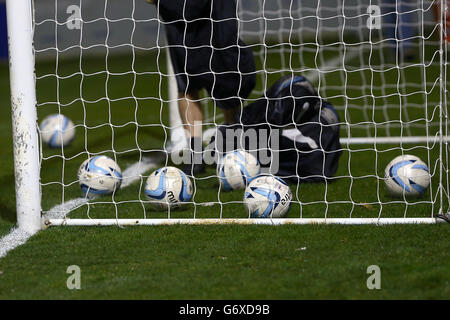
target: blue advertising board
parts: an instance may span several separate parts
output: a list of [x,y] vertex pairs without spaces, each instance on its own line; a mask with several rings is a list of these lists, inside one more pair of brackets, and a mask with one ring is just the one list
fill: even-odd
[[0,59],[7,59],[8,55],[8,51],[7,32],[6,11],[6,4],[4,1],[0,1]]

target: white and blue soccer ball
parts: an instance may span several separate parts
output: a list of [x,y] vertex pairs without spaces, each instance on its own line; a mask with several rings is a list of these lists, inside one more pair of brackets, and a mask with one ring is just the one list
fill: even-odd
[[155,170],[147,179],[144,191],[146,198],[156,207],[160,209],[175,208],[191,200],[193,192],[193,186],[188,176],[178,168],[170,166],[166,166]]
[[245,190],[243,202],[251,218],[283,218],[288,212],[291,205],[292,193],[287,183],[280,178],[267,175],[268,176],[262,175],[251,181]]
[[251,154],[242,150],[238,150],[236,151],[230,152],[224,155],[220,160],[217,167],[217,173],[222,189],[226,191],[236,190],[245,188],[249,183],[259,175],[261,171],[260,166],[256,158]]
[[431,178],[428,166],[419,158],[413,155],[401,155],[392,160],[387,166],[385,170],[385,180],[386,188],[389,194],[394,197],[408,196],[415,197],[423,195],[429,186]]
[[81,189],[84,196],[91,197],[99,195],[105,195],[110,194],[119,189],[122,181],[122,175],[121,170],[117,163],[112,159],[104,155],[102,156],[98,156],[85,160],[81,165],[78,171],[78,176]]
[[42,141],[50,147],[53,148],[59,148],[62,146],[67,147],[73,140],[75,136],[75,130],[74,123],[67,117],[61,114],[53,114],[44,118],[39,127],[41,135]]

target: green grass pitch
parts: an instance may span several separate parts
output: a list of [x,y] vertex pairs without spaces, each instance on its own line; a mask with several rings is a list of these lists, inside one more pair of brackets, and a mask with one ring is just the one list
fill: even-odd
[[[369,226],[226,226],[86,227],[51,228],[41,232],[0,260],[0,299],[446,299],[450,298],[448,274],[450,259],[447,243],[450,231],[447,225]],[[161,149],[169,134],[159,123],[169,126],[167,105],[157,98],[166,95],[166,79],[159,74],[157,64],[165,65],[164,54],[136,52],[136,55],[112,55],[54,62],[39,62],[36,67],[39,121],[48,114],[60,112],[69,116],[77,126],[77,135],[72,145],[62,150],[42,149],[42,204],[44,212],[61,203],[81,196],[76,174],[79,165],[87,158],[86,149],[93,154],[104,152],[110,156],[115,153],[122,170],[144,156],[152,156],[152,150]],[[338,108],[341,120],[353,124],[341,131],[343,136],[390,135],[425,135],[425,121],[436,122],[440,88],[435,82],[439,73],[438,65],[412,63],[401,69],[385,60],[383,70],[379,69],[383,52],[375,48],[370,56],[365,54],[346,62],[346,69],[322,74],[316,85],[320,93]],[[440,205],[434,201],[438,179],[437,168],[433,168],[432,186],[423,198],[400,202],[386,195],[382,178],[385,165],[402,151],[397,144],[345,147],[336,178],[330,183],[291,185],[294,201],[288,217],[430,217]],[[4,62],[0,64],[0,145],[5,154],[0,159],[0,236],[6,235],[15,224],[14,174],[12,153],[8,67]],[[100,198],[70,213],[71,218],[142,218],[167,217],[167,213],[154,211],[136,200],[144,200],[142,191],[148,171],[142,179],[114,195]],[[193,206],[171,213],[171,217],[247,217],[242,204],[242,192],[219,193],[214,168],[209,168],[206,174],[195,180],[195,202],[217,202],[214,206]],[[285,64],[299,72],[311,70],[315,67],[315,46],[304,45],[297,53],[284,56]],[[403,145],[405,152],[415,154],[434,165],[439,154],[439,145]],[[269,53],[264,66],[258,61],[258,69],[277,70],[267,76],[269,85],[286,72],[280,65],[280,53]],[[81,267],[81,290],[70,290],[66,288],[67,268],[70,264]],[[366,284],[369,265],[379,265],[381,269],[381,290],[368,290]],[[436,59],[436,47],[426,47],[425,61]],[[332,47],[321,51],[321,60],[333,59]],[[402,121],[412,124],[405,133],[399,125]],[[430,135],[438,129],[431,124]],[[366,126],[374,121],[377,127]],[[264,85],[259,81],[257,91]],[[214,112],[209,102],[209,113]]]

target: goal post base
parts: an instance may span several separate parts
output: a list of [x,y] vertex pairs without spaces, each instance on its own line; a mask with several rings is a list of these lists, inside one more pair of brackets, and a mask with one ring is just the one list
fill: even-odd
[[202,219],[48,219],[43,221],[45,227],[58,226],[132,226],[145,225],[149,226],[162,225],[225,225],[229,224],[244,225],[287,225],[291,224],[300,225],[334,224],[351,225],[381,225],[404,224],[433,224],[446,222],[443,218],[428,218],[327,218],[285,218],[263,219],[251,219],[247,218],[231,219],[216,219],[212,218]]

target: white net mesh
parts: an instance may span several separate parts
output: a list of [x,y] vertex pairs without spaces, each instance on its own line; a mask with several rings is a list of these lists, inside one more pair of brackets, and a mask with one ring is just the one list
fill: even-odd
[[[448,203],[448,188],[447,143],[445,138],[441,149],[438,130],[444,127],[443,136],[447,135],[447,117],[442,92],[445,75],[441,49],[439,16],[436,1],[336,1],[259,0],[255,1],[237,1],[237,14],[240,37],[254,53],[256,68],[256,87],[248,98],[242,100],[243,105],[249,105],[265,94],[272,84],[285,75],[303,75],[314,85],[320,97],[333,104],[340,117],[341,155],[337,172],[325,182],[290,184],[293,197],[289,218],[327,218],[430,217]],[[184,210],[169,210],[157,211],[150,208],[144,192],[147,177],[157,168],[173,164],[171,156],[165,152],[170,145],[171,131],[176,128],[171,119],[170,102],[176,101],[169,95],[166,51],[165,22],[158,17],[156,7],[143,1],[42,0],[34,3],[36,78],[39,121],[52,114],[64,114],[74,122],[77,134],[71,145],[61,148],[50,148],[42,142],[41,155],[41,180],[44,212],[50,217],[62,217],[70,212],[70,217],[109,218],[243,218],[249,216],[242,203],[243,191],[225,192],[220,186],[215,166],[210,167],[205,174],[191,179],[194,186],[192,199]],[[384,169],[391,160],[401,154],[412,154],[421,158],[429,168],[432,182],[423,196],[418,198],[392,198],[385,192]],[[121,188],[110,195],[87,199],[81,196],[77,171],[83,161],[98,155],[107,155],[116,161],[121,168],[124,177]],[[223,124],[222,112],[204,90],[198,98],[204,109],[204,129]],[[444,188],[438,188],[442,179]],[[409,137],[415,143],[407,143]]]

